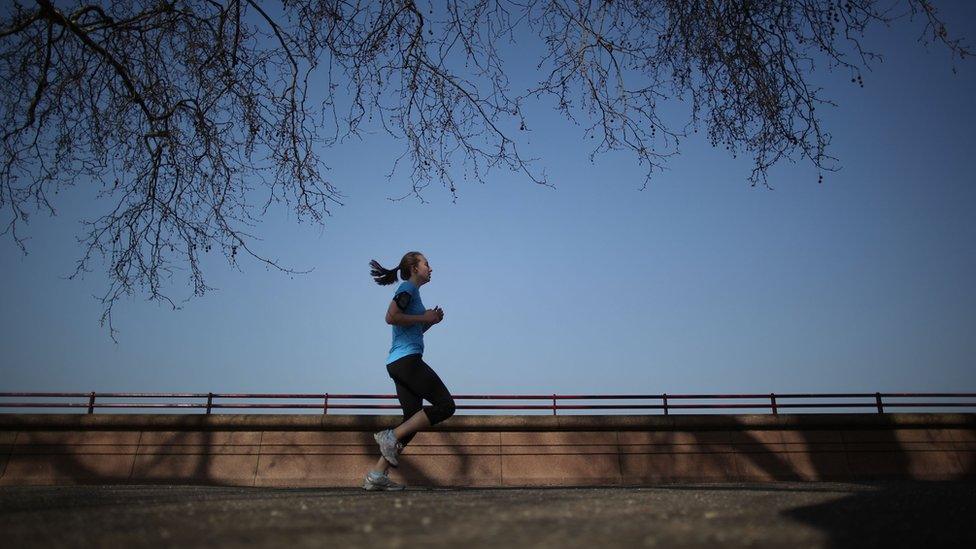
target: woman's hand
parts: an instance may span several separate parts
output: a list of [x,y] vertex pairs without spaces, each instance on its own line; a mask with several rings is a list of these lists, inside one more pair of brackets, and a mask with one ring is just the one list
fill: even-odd
[[424,322],[430,325],[436,324],[442,321],[444,317],[444,312],[439,306],[435,306],[435,308],[426,310],[424,316]]

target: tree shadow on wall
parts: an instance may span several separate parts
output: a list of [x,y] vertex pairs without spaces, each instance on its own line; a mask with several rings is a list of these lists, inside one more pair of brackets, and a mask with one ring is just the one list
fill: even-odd
[[215,446],[224,448],[226,455],[234,455],[233,445],[226,442],[214,443],[214,433],[208,430],[173,432],[141,430],[72,429],[39,431],[24,430],[17,432],[3,474],[9,483],[53,485],[60,484],[174,484],[196,484],[242,486],[242,480],[226,482],[215,478],[214,464]]
[[451,417],[428,431],[418,432],[412,441],[408,444],[399,460],[401,465],[397,468],[398,477],[408,486],[417,487],[468,487],[477,485],[477,479],[480,472],[474,463],[483,456],[479,450],[481,445],[477,444],[466,443],[466,435],[471,433],[451,429],[455,422]]

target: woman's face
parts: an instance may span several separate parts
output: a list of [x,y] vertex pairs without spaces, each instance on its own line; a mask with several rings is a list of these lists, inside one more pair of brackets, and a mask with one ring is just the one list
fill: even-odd
[[432,268],[431,269],[427,260],[424,256],[420,256],[417,264],[415,267],[414,271],[423,282],[429,282],[431,278]]

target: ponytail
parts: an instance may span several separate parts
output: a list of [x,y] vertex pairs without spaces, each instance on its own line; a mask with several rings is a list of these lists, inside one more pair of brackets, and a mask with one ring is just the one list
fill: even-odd
[[419,252],[413,251],[405,254],[398,265],[393,269],[386,269],[379,264],[376,260],[371,260],[369,264],[371,268],[370,274],[378,285],[389,285],[397,282],[397,272],[399,271],[400,278],[403,280],[408,280],[412,274],[412,270],[417,264],[422,254]]
[[385,269],[375,260],[370,260],[371,271],[371,275],[378,285],[389,285],[395,283],[397,279],[397,272],[399,266],[392,270]]

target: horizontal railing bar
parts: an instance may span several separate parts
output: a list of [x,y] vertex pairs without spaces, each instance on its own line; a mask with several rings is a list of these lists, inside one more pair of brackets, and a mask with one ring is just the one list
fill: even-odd
[[[578,399],[587,400],[602,400],[611,399],[615,400],[658,399],[663,399],[664,394],[641,395],[550,395],[455,395],[454,399],[542,399],[551,400],[554,396],[560,400]],[[667,394],[667,399],[716,399],[720,398],[731,399],[769,399],[770,393],[763,394],[727,395],[677,395]],[[810,394],[788,394],[784,395],[774,394],[778,398],[782,396],[786,398],[821,398],[844,397],[875,398],[875,393],[863,394],[826,394],[822,395]],[[334,396],[330,394],[330,399]]]
[[[321,399],[325,397],[327,393],[315,394],[260,394],[239,394],[213,393],[213,398],[262,398],[266,399],[281,398],[314,399]],[[336,394],[328,393],[330,399],[334,398],[357,399],[370,399],[397,398],[395,394]]]
[[779,398],[781,397],[786,398],[873,398],[877,395],[873,393],[840,393],[820,394],[798,393],[782,394],[774,393],[752,394],[740,394],[736,395],[732,394],[711,395],[701,394],[667,394],[668,399],[764,399],[768,400],[772,394]]
[[[119,398],[136,397],[168,397],[191,398],[206,398],[209,393],[106,393],[94,392],[95,397]],[[42,393],[28,392],[6,392],[0,393],[0,397],[13,397],[17,396],[36,397],[70,397],[87,398],[91,396],[93,392],[77,393],[60,393],[46,392]]]
[[206,403],[101,403],[97,402],[93,404],[85,404],[81,407],[108,408],[206,408]]
[[[194,408],[206,408],[207,404],[187,403],[161,403],[139,402],[113,403],[97,403],[93,405],[77,402],[57,402],[47,403],[25,402],[0,403],[0,408]],[[558,410],[658,410],[666,408],[660,404],[558,404],[554,407]],[[458,404],[455,408],[469,410],[553,410],[553,404]],[[237,404],[211,404],[211,408],[243,409],[247,408],[300,409],[323,409],[322,404],[279,404],[239,403]],[[860,402],[846,402],[830,403],[817,402],[802,404],[796,403],[784,404],[776,403],[777,408],[874,408],[877,404]],[[759,403],[741,403],[737,404],[668,404],[667,409],[722,409],[769,408],[769,404]],[[885,407],[950,407],[957,408],[976,407],[976,403],[938,402],[919,402],[889,403],[885,402]],[[399,404],[330,404],[328,408],[347,409],[387,409],[400,408]]]
[[[557,405],[555,408],[559,410],[584,409],[663,409],[663,405]],[[461,409],[526,409],[549,410],[553,409],[553,405],[457,405],[456,408]]]
[[0,408],[5,407],[34,407],[45,408],[68,407],[80,407],[89,408],[89,403],[59,403],[55,402],[47,403],[26,403],[4,402],[0,404]]
[[[776,408],[850,408],[859,407],[876,408],[877,406],[876,402],[868,403],[785,403],[781,403],[777,400]],[[968,405],[972,406],[976,406],[976,402]],[[780,398],[778,394],[776,398]],[[885,407],[889,404],[885,403]]]
[[976,407],[976,403],[947,403],[943,402],[915,403],[893,402],[884,401],[884,407],[921,407],[925,406],[938,407]]
[[[569,395],[549,394],[454,395],[459,410],[518,410],[551,411],[555,416],[559,410],[662,410],[666,416],[669,411],[722,410],[761,410],[775,415],[779,409],[876,409],[878,413],[884,413],[885,409],[914,408],[976,408],[975,393],[876,393],[779,393],[723,394],[578,394]],[[206,409],[207,414],[216,409],[322,410],[327,414],[329,409],[338,410],[396,410],[401,407],[394,394],[326,393],[229,393],[95,392],[1,392],[0,399],[41,399],[45,398],[83,399],[79,401],[50,401],[12,402],[0,400],[0,409],[19,408],[29,409],[86,408],[90,415],[97,409]],[[155,399],[202,399],[202,402],[117,402],[132,398]],[[278,402],[226,402],[235,399],[274,400]],[[478,404],[485,400],[511,401],[516,403]],[[390,403],[367,403],[358,401],[395,401]],[[294,401],[314,399],[315,403]],[[532,404],[540,399],[546,403]],[[953,401],[939,401],[943,399],[957,399]]]
[[[319,399],[325,397],[326,393],[313,394],[263,393],[108,393],[94,392],[94,396],[104,398],[163,398],[167,397],[178,398],[250,398],[273,399],[285,398],[308,399]],[[768,399],[772,394],[779,398],[875,398],[879,393],[763,393],[759,394],[666,394],[668,399]],[[550,399],[554,396],[558,399],[614,399],[618,400],[637,399],[662,399],[665,394],[628,394],[572,395],[546,394],[544,395],[455,395],[454,399],[488,399],[509,400]],[[976,393],[880,393],[881,397],[900,398],[926,397],[945,398],[976,398]],[[93,393],[13,392],[0,393],[0,397],[66,397],[89,398]],[[338,394],[328,393],[329,398],[352,399],[374,399],[397,398],[392,394]]]
[[[151,392],[129,393],[100,393],[96,392],[95,397],[116,398],[140,398],[144,397],[149,398],[169,397],[184,398],[206,398],[209,393],[155,393]],[[91,393],[81,395],[84,396],[89,396]]]
[[89,397],[92,393],[62,393],[40,392],[7,392],[3,393],[0,393],[0,397],[80,397]]
[[[47,407],[68,406],[89,407],[93,404],[86,402],[25,402],[0,402],[0,407]],[[179,405],[206,407],[206,404],[200,403],[133,403],[129,402],[121,403],[111,403],[95,402],[93,406],[97,407],[106,406],[124,407],[129,406],[158,406]]]
[[[324,409],[324,404],[295,404],[291,405],[285,404],[264,404],[260,403],[254,404],[249,404],[241,403],[239,404],[213,404],[211,408],[233,408],[237,409],[244,408],[290,408],[313,409]],[[385,409],[400,408],[400,404],[334,404],[330,402],[328,406],[330,409],[335,408],[360,409],[378,408]]]
[[881,397],[902,398],[925,397],[962,397],[966,398],[967,397],[972,398],[976,397],[976,393],[880,393]]

